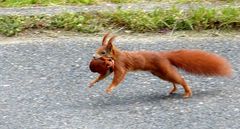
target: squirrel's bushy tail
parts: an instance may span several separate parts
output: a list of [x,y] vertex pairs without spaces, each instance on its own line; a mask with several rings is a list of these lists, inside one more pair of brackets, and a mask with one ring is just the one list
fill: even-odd
[[222,57],[212,53],[207,52],[200,50],[177,50],[179,51],[174,51],[167,53],[167,56],[171,64],[188,72],[191,73],[199,75],[214,76],[227,76],[229,77],[231,75],[232,71],[231,65],[229,64],[227,60]]

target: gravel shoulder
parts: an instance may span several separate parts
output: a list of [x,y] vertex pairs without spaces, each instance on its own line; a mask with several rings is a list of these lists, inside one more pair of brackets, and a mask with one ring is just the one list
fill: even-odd
[[105,95],[104,90],[111,80],[111,77],[97,84],[94,88],[90,89],[86,88],[88,83],[97,75],[90,72],[88,68],[88,64],[95,50],[100,43],[101,37],[88,35],[82,36],[75,36],[41,37],[24,39],[12,40],[0,40],[0,129],[15,128],[26,128],[30,129],[47,128],[56,128],[60,129],[69,128],[81,128],[94,129],[98,128],[111,129],[129,129],[133,128],[146,129],[157,129],[161,128],[166,129],[172,128],[179,129],[192,129],[227,128],[236,129],[240,128],[239,122],[240,120],[240,96],[239,77],[240,69],[239,53],[240,47],[240,37],[236,36],[232,37],[178,37],[170,38],[146,35],[144,36],[135,35],[131,36],[127,35],[122,35],[117,38],[116,45],[122,49],[127,50],[167,50],[187,48],[190,49],[201,49],[214,52],[228,58],[232,65],[234,70],[234,75],[230,78],[199,77],[187,74],[181,71],[189,84],[192,88],[194,97],[183,100],[181,96],[183,92],[182,87],[177,94],[170,96],[167,93],[172,85],[155,77],[148,73],[143,72],[129,73],[125,80],[113,91],[113,95]]
[[[122,40],[126,39],[121,37],[129,37],[125,40],[138,40],[139,38],[146,39],[146,40],[150,37],[158,39],[160,38],[167,39],[175,39],[175,40],[179,38],[182,39],[203,39],[207,38],[226,39],[230,39],[234,38],[235,39],[240,38],[240,32],[237,30],[220,30],[222,31],[216,30],[210,30],[194,31],[190,30],[186,31],[177,31],[165,33],[136,33],[118,32],[118,30],[112,30],[115,35],[116,35],[120,38],[123,38],[120,40]],[[12,37],[8,37],[1,35],[0,36],[0,44],[15,44],[30,43],[34,43],[35,40],[40,40],[44,39],[48,41],[56,40],[65,38],[68,39],[84,38],[93,39],[100,38],[98,37],[106,34],[101,32],[93,34],[82,33],[70,31],[56,30],[57,31],[51,30],[27,30],[17,35]],[[24,41],[26,42],[21,42]]]

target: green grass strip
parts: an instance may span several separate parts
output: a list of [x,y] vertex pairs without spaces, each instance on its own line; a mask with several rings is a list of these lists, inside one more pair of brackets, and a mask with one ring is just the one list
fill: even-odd
[[150,0],[152,1],[144,0],[0,0],[0,7],[17,7],[36,6],[40,6],[65,5],[86,5],[93,4],[110,3],[120,4],[125,3],[129,3],[154,2],[163,3],[180,4],[199,4],[201,5],[203,3],[213,3],[211,4],[218,3],[224,4],[231,3],[239,3],[239,0]]
[[116,3],[128,3],[137,2],[141,2],[141,0],[0,0],[0,7],[17,7],[34,6],[41,6],[58,5],[84,5],[97,4],[105,2]]
[[76,4],[78,5],[93,4],[97,2],[96,0],[0,0],[0,7],[15,7],[32,6],[37,6],[42,5],[40,6],[56,5],[61,5],[72,4],[76,5]]
[[117,10],[114,12],[102,12],[80,13],[67,13],[51,16],[46,15],[36,16],[0,16],[0,33],[7,36],[12,36],[18,33],[28,29],[46,29],[51,30],[60,29],[79,32],[88,33],[93,33],[106,30],[107,29],[119,29],[130,30],[133,32],[143,33],[148,32],[159,32],[166,29],[173,30],[200,30],[213,29],[240,28],[240,8],[235,8],[229,7],[218,9],[213,8],[209,9],[202,7],[195,9],[190,9],[187,11],[183,11],[174,7],[168,10],[157,9],[151,12],[145,12],[140,10],[136,11],[131,11]]

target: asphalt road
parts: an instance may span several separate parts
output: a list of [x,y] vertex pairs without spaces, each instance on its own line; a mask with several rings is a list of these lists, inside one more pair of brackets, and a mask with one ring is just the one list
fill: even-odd
[[[174,5],[167,2],[154,2],[148,1],[146,2],[139,3],[119,4],[114,4],[110,3],[97,5],[77,6],[58,6],[40,7],[42,6],[36,7],[24,7],[0,8],[0,15],[27,15],[25,16],[32,15],[53,15],[66,12],[70,13],[77,12],[82,12],[101,11],[112,11],[116,10],[120,8],[123,10],[137,10],[152,11],[158,8],[167,9],[172,7]],[[207,8],[214,8],[212,7],[219,8],[223,8],[229,6],[233,7],[238,8],[240,7],[239,3],[228,3],[230,4],[225,3],[225,4],[215,2],[214,4],[205,2],[205,3],[200,4],[203,6]],[[183,10],[186,10],[190,8],[199,8],[199,4],[176,4],[178,5],[173,4],[177,7]],[[148,6],[145,5],[147,4]]]
[[0,129],[78,129],[174,129],[240,129],[240,90],[239,82],[240,60],[240,38],[228,38],[224,37],[220,38],[164,38],[147,36],[143,38],[124,36],[118,38],[116,43],[121,49],[130,50],[165,50],[186,48],[193,49],[197,48],[217,53],[228,58],[233,66],[234,72],[233,76],[229,79],[224,78],[202,77],[193,76],[182,72],[193,91],[193,97],[186,99],[182,99],[183,89],[179,87],[180,91],[176,94],[170,96],[167,94],[171,87],[171,84],[157,78],[148,73],[142,72],[130,73],[123,82],[113,91],[113,95],[107,95],[104,91],[107,86],[111,81],[111,77],[106,80],[99,83],[91,89],[87,88],[88,83],[97,75],[89,71],[88,64],[95,50],[100,43],[101,38],[82,37],[41,38],[11,41],[7,40],[0,41]]

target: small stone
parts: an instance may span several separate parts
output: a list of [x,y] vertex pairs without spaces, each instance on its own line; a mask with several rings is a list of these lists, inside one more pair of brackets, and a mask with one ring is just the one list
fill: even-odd
[[149,89],[149,91],[153,91],[153,89]]
[[184,110],[180,110],[181,114],[182,113],[186,112]]
[[125,33],[131,33],[133,31],[127,30],[126,29]]
[[239,108],[235,108],[234,110],[235,112],[239,112]]
[[4,85],[0,85],[2,87],[7,87],[11,86],[6,84]]
[[148,107],[144,107],[144,110],[149,110],[149,108]]

